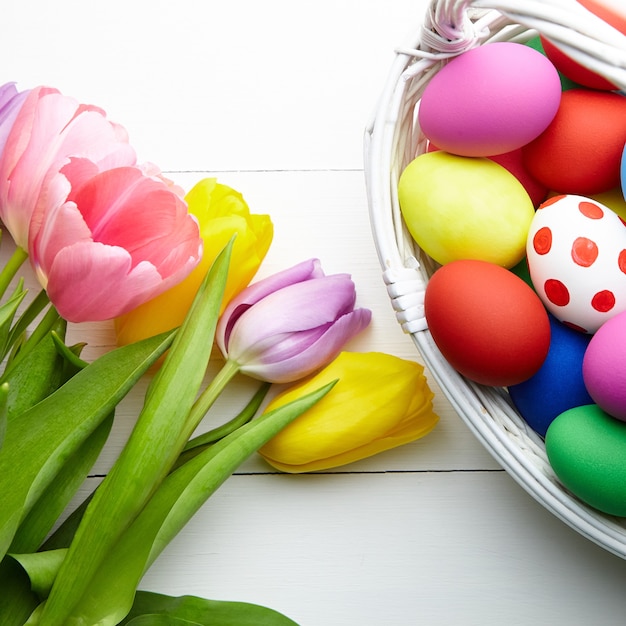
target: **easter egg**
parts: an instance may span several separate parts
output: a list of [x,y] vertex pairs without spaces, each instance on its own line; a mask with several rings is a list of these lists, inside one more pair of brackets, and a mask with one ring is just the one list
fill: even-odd
[[583,196],[568,195],[554,197],[542,204],[533,218],[529,232],[527,246],[527,257],[530,275],[534,288],[548,310],[558,319],[569,326],[582,332],[593,333],[610,318],[626,309],[626,226],[619,216],[603,205]]
[[585,353],[582,368],[585,385],[594,403],[600,406],[605,412],[618,419],[626,421],[626,312],[622,312],[604,323],[593,336]]
[[603,90],[613,90],[617,87],[611,82],[602,76],[587,68],[571,58],[549,40],[541,36],[542,45],[546,55],[554,65],[558,71],[579,85],[594,89]]
[[[561,72],[555,64],[560,79],[562,92],[563,91],[574,88],[579,88],[582,86],[575,82]],[[532,37],[523,44],[533,48],[546,56],[542,41],[541,35],[537,35]]]
[[561,96],[561,88],[558,73],[551,62],[533,48],[512,42],[497,42],[471,49],[459,55],[438,71],[424,89],[418,111],[418,121],[424,135],[443,150],[465,156],[488,156],[515,150],[537,137],[548,125],[556,114]]
[[571,89],[562,94],[560,106],[553,120],[543,133],[523,148],[524,164],[531,175],[549,189],[564,193],[590,195],[610,190],[620,184],[620,162],[626,139],[626,97],[617,93],[584,89]]
[[[517,178],[528,194],[534,206],[537,206],[546,199],[548,191],[546,187],[537,181],[529,174],[524,165],[523,158],[522,149],[520,148],[509,152],[495,155],[490,155],[486,157],[502,166]],[[431,152],[439,150],[434,144],[428,143],[427,152]]]
[[545,186],[534,178],[527,170],[523,161],[523,153],[521,147],[520,149],[497,155],[492,155],[487,157],[504,167],[518,179],[528,194],[535,208],[546,199],[548,190]]
[[459,259],[479,259],[512,268],[524,256],[527,233],[534,214],[534,207],[522,184],[503,167],[488,159],[463,157],[440,151],[420,155],[411,162],[401,174],[398,185],[398,196],[402,214],[410,233],[418,245],[440,265]]
[[626,34],[626,5],[624,5],[623,0],[577,0],[581,5],[624,34]]
[[622,159],[620,169],[620,175],[622,191],[623,196],[626,201],[626,143],[622,152]]
[[540,435],[544,437],[550,423],[561,413],[573,407],[594,403],[583,381],[583,359],[591,337],[569,328],[550,315],[549,317],[551,330],[549,351],[546,358],[538,371],[527,380],[516,385],[509,386],[508,391],[515,407],[532,429]]
[[481,384],[493,386],[507,386],[519,383],[531,377],[541,366],[549,350],[550,338],[550,326],[547,313],[540,300],[529,286],[515,274],[497,265],[478,260],[458,260],[438,268],[427,283],[424,303],[426,320],[434,342],[451,366],[468,379]]
[[604,205],[609,208],[619,216],[622,220],[626,220],[626,199],[620,187],[615,188],[599,194],[594,194],[589,197],[599,203]]
[[570,409],[556,417],[547,430],[545,441],[546,453],[550,464],[556,475],[566,488],[587,504],[610,515],[626,516],[626,423],[613,418],[596,405],[592,404]]

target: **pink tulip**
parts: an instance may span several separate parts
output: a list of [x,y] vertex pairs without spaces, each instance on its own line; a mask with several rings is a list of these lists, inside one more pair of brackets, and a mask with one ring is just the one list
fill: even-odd
[[[29,238],[34,236],[30,224],[36,228],[43,222],[42,212],[51,206],[60,206],[67,198],[71,189],[65,172],[71,170],[74,186],[99,172],[116,167],[136,164],[136,155],[129,143],[126,131],[120,126],[107,120],[104,111],[94,106],[81,104],[53,88],[39,87],[12,97],[5,117],[3,108],[0,114],[0,137],[6,133],[0,160],[0,217],[19,247],[27,250]],[[1,91],[10,95],[11,89],[5,85]]]
[[148,175],[138,167],[122,167],[106,170],[82,182],[82,172],[71,165],[61,170],[69,185],[67,200],[58,206],[55,200],[50,206],[43,205],[42,219],[31,239],[29,249],[31,262],[42,285],[61,316],[72,322],[104,320],[119,316],[161,293],[186,277],[200,260],[202,246],[197,221],[188,213],[186,203],[163,178]]
[[312,259],[249,286],[230,302],[220,319],[216,333],[216,341],[223,355],[229,360],[237,364],[241,372],[252,377],[276,383],[292,382],[309,374],[324,366],[339,354],[346,342],[369,324],[372,313],[366,309],[355,309],[356,292],[354,284],[348,274],[325,275],[317,259]]

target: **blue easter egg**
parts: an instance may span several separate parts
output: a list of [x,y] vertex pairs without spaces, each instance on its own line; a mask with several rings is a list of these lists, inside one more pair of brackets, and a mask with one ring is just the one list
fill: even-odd
[[549,314],[551,335],[549,352],[541,368],[529,379],[523,382],[509,387],[508,391],[513,402],[518,411],[533,430],[543,437],[549,425],[558,415],[571,408],[594,403],[585,387],[582,372],[583,357],[591,336],[574,330],[561,323]]

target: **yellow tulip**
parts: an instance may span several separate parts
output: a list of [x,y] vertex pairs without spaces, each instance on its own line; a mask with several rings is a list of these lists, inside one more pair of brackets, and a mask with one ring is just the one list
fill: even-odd
[[115,320],[115,327],[118,344],[125,345],[180,326],[206,273],[217,255],[236,233],[222,308],[252,280],[269,249],[273,236],[273,225],[268,215],[251,214],[248,206],[240,193],[225,185],[218,183],[215,178],[205,178],[197,183],[185,197],[189,210],[198,220],[203,244],[203,253],[201,261],[187,278],[167,291]]
[[270,465],[284,472],[297,473],[328,469],[356,461],[421,438],[434,428],[439,419],[432,409],[433,394],[429,387],[420,364],[387,354],[375,352],[363,353],[343,352],[320,372],[277,395],[268,405],[266,412],[279,407],[337,379],[337,384],[325,397],[281,431],[258,451]]

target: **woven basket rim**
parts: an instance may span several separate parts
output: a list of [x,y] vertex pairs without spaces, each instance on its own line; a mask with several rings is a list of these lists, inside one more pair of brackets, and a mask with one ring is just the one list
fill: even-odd
[[373,117],[366,128],[364,138],[364,164],[371,228],[388,294],[401,328],[411,336],[428,369],[456,411],[474,435],[495,459],[535,500],[580,534],[619,557],[626,558],[626,518],[614,518],[595,510],[573,496],[560,484],[548,462],[543,441],[525,422],[513,406],[505,390],[480,386],[465,379],[449,365],[436,346],[427,328],[423,306],[426,283],[435,267],[414,243],[401,218],[396,192],[399,175],[407,163],[425,150],[426,142],[417,125],[414,112],[422,91],[430,79],[450,58],[473,47],[497,41],[522,41],[541,33],[580,63],[605,76],[621,89],[626,89],[626,37],[572,0],[431,0],[423,22],[405,44],[398,48]]

